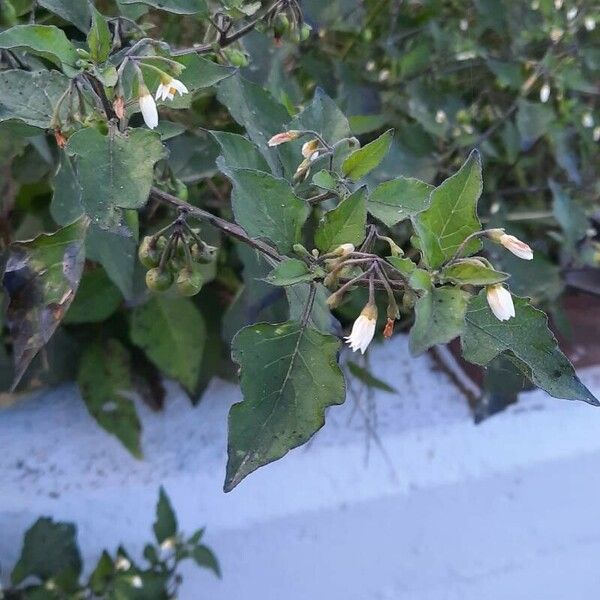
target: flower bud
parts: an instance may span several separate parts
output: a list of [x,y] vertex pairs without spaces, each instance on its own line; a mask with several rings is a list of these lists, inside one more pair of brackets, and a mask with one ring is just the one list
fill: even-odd
[[388,339],[393,335],[394,325],[394,319],[387,318],[386,324],[383,331],[383,336],[387,339]]
[[350,254],[355,251],[355,246],[351,243],[345,243],[337,247],[333,252],[334,255],[340,257],[344,257]]
[[511,293],[501,284],[496,284],[486,287],[487,301],[495,317],[501,321],[506,321],[515,316],[515,310]]
[[284,143],[295,140],[299,137],[301,132],[294,130],[279,133],[270,138],[268,142],[268,146],[272,147],[277,146]]
[[319,145],[319,139],[313,139],[303,144],[302,149],[302,156],[305,158],[311,158],[318,149]]

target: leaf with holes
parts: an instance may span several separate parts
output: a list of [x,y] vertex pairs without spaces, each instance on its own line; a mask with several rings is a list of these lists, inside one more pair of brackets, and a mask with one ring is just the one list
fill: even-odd
[[15,364],[15,378],[13,387],[17,385],[31,361],[42,347],[46,344],[54,333],[72,302],[79,286],[84,264],[84,239],[90,221],[85,217],[51,234],[42,234],[30,241],[14,243],[10,248],[3,278],[3,284],[9,299],[6,315],[6,321],[11,334]]
[[559,350],[555,337],[548,328],[546,315],[529,304],[528,300],[524,298],[514,297],[515,317],[503,322],[497,320],[488,306],[484,289],[479,294],[471,299],[465,319],[465,328],[462,337],[462,350],[464,358],[473,363],[484,366],[500,355],[517,358],[519,364],[525,364],[528,370],[527,376],[536,385],[554,397],[573,400],[581,400],[594,405],[600,405],[597,399],[582,383],[577,376],[573,367],[564,354]]
[[324,423],[325,409],[329,406],[342,403],[345,395],[344,378],[336,360],[340,344],[338,339],[296,322],[287,322],[279,325],[259,324],[242,329],[232,341],[232,358],[240,367],[241,384],[244,400],[231,408],[229,418],[228,464],[224,489],[229,492],[243,479],[258,468],[282,457],[290,450],[306,442]]

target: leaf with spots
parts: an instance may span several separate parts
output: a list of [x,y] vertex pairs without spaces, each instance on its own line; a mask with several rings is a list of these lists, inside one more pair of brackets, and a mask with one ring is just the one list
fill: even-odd
[[6,320],[12,339],[15,364],[15,377],[13,388],[17,385],[32,360],[53,335],[73,300],[79,286],[84,264],[84,240],[89,223],[87,218],[83,217],[51,234],[42,234],[29,241],[15,243],[10,247],[3,278],[3,285],[9,299],[6,315]]
[[241,384],[244,400],[231,408],[229,418],[228,462],[224,489],[229,492],[249,474],[261,467],[284,456],[290,450],[305,443],[324,424],[325,408],[342,403],[346,394],[343,373],[336,362],[340,343],[336,337],[321,333],[311,327],[290,321],[282,324],[257,324],[241,330],[232,341],[232,358],[240,367]]
[[600,405],[598,401],[578,378],[572,365],[563,353],[559,350],[555,337],[548,328],[546,315],[532,306],[526,298],[514,297],[515,317],[503,322],[496,320],[487,303],[485,289],[478,296],[471,298],[465,318],[465,328],[462,337],[462,352],[465,359],[473,363],[484,366],[488,364],[500,355],[516,359],[515,364],[526,365],[528,378],[536,385],[554,397],[573,400],[581,400],[594,405]]
[[81,359],[78,376],[78,382],[83,399],[89,412],[102,428],[117,437],[133,456],[141,458],[140,438],[141,426],[134,404],[130,397],[133,389],[129,353],[121,343],[113,338],[102,342],[93,343],[87,347]]

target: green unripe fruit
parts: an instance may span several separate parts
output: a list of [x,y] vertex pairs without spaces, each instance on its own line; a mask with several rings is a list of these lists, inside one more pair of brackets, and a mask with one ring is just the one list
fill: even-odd
[[310,36],[312,31],[312,27],[306,23],[303,23],[300,29],[300,41],[306,41]]
[[192,270],[185,268],[179,272],[176,281],[177,292],[183,296],[193,296],[197,294],[201,291],[204,279],[200,271],[196,269]]
[[249,62],[247,55],[243,52],[237,49],[226,49],[226,55],[230,63],[235,67],[240,68],[248,66]]
[[153,241],[152,236],[147,236],[143,238],[138,250],[138,257],[142,265],[149,269],[157,267],[160,261],[161,251],[158,247],[157,241]]
[[296,44],[301,42],[301,34],[299,30],[295,29],[289,33],[289,38],[291,42],[296,43]]
[[152,268],[147,273],[145,278],[147,287],[152,291],[163,292],[169,289],[173,283],[173,274],[167,270],[161,270],[158,268]]
[[273,32],[276,37],[281,37],[287,33],[290,29],[290,23],[288,18],[284,13],[279,13],[276,18],[273,25]]
[[216,257],[217,248],[204,243],[202,250],[197,243],[194,243],[191,248],[191,254],[194,261],[201,264],[208,264],[214,261]]

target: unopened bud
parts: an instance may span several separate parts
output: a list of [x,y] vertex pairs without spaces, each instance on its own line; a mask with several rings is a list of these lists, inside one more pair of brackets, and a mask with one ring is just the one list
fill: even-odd
[[123,119],[125,115],[125,99],[121,96],[117,96],[113,102],[113,108],[117,117],[120,119]]
[[356,247],[351,243],[345,243],[337,247],[333,252],[334,255],[340,257],[344,257],[354,252]]
[[283,132],[279,133],[270,138],[268,142],[268,146],[272,147],[277,146],[284,143],[298,139],[300,136],[301,132],[296,130],[289,130],[291,131]]
[[388,339],[393,335],[394,325],[394,319],[387,318],[386,324],[383,331],[383,336],[387,339]]
[[339,294],[338,292],[335,292],[329,296],[326,301],[327,304],[330,309],[334,309],[338,307],[341,303],[343,299],[343,294]]
[[54,131],[54,136],[57,144],[59,148],[63,148],[67,145],[67,140],[60,128],[56,128]]
[[302,149],[302,156],[305,158],[311,158],[317,150],[319,146],[319,139],[313,139],[303,144]]

